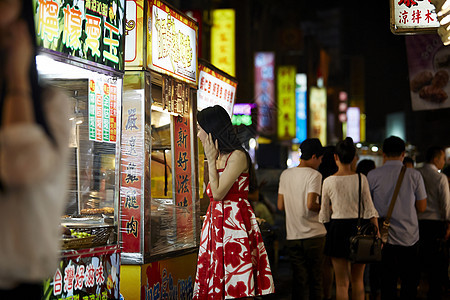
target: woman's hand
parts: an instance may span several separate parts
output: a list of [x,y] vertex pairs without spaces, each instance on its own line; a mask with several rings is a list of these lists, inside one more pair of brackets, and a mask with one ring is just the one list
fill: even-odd
[[204,141],[203,140],[203,145],[206,157],[209,163],[215,165],[215,163],[218,157],[219,153],[218,146],[218,142],[217,140],[213,141],[211,133],[210,132]]

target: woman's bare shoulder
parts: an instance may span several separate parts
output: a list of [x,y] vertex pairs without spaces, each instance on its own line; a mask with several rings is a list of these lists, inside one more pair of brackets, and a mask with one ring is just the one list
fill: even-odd
[[240,166],[242,170],[242,172],[247,172],[248,170],[248,165],[247,156],[244,151],[240,150],[234,150],[231,154],[228,161],[228,164],[231,164],[235,166]]

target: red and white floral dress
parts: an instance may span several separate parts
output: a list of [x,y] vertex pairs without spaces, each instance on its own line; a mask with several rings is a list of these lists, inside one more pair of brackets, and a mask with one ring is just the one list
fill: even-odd
[[[197,271],[193,295],[193,299],[228,299],[257,296],[274,293],[274,284],[267,254],[253,210],[248,200],[249,180],[249,173],[242,173],[238,178],[222,201],[214,201],[209,183],[206,191],[210,198],[210,203],[202,229],[198,258]],[[224,169],[218,169],[219,177]]]

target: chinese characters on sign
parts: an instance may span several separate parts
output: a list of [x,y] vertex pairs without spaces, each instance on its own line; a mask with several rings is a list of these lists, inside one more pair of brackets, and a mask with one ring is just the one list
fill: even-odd
[[167,109],[169,112],[173,112],[182,115],[187,115],[189,112],[189,108],[190,90],[189,85],[185,83],[172,78],[166,75],[163,75],[163,82],[162,86],[163,94],[162,98],[163,104],[163,109]]
[[235,99],[236,90],[237,86],[237,82],[211,69],[204,65],[199,64],[199,84],[197,94],[197,108],[199,111],[207,107],[217,105],[223,106],[230,116],[233,114],[233,106]]
[[190,131],[190,126],[189,117],[181,117],[179,116],[174,118],[174,127],[175,143],[174,147],[175,169],[175,203],[180,208],[177,212],[177,236],[180,238],[188,232],[192,232],[193,228],[192,211],[192,198],[193,194],[192,189],[192,173]]
[[111,246],[102,248],[102,254],[94,256],[85,254],[89,250],[83,250],[76,252],[76,256],[64,257],[55,272],[53,277],[44,282],[44,290],[48,300],[76,300],[97,300],[116,299],[119,295],[119,280],[120,258],[118,246]]
[[435,31],[439,26],[439,22],[436,14],[434,5],[431,4],[429,0],[391,0],[391,29],[393,33],[404,33],[424,31]]
[[303,141],[307,138],[307,75],[303,73],[299,73],[301,74],[296,74],[296,87],[295,91],[296,97],[296,137],[297,143],[301,143]]
[[254,72],[255,76],[255,102],[258,107],[257,129],[259,133],[266,135],[271,135],[275,134],[275,116],[276,112],[274,96],[275,85],[274,78],[275,54],[272,52],[260,52],[255,54],[255,68]]
[[175,77],[183,81],[195,84],[197,83],[197,25],[191,20],[172,10],[160,1],[153,1],[151,8],[152,33],[151,38],[151,58],[149,67],[158,72],[164,73]]
[[281,139],[291,139],[295,138],[296,134],[296,117],[295,94],[295,79],[296,71],[295,66],[280,66],[277,73],[278,111],[278,137]]
[[224,71],[232,76],[235,76],[235,11],[232,9],[217,9],[212,11],[213,19],[213,25],[211,29],[211,63],[215,66]]
[[172,273],[167,274],[167,270],[165,268],[163,271],[163,277],[161,278],[161,282],[157,282],[152,286],[145,286],[145,299],[191,299],[193,294],[193,281],[191,276],[186,279],[178,279],[178,282],[175,282]]
[[122,23],[124,11],[123,11],[125,0],[106,0],[64,1],[63,5],[59,1],[47,0],[34,0],[33,3],[36,14],[36,20],[37,42],[39,46],[105,65],[118,70],[123,70],[123,28]]
[[121,177],[122,179],[120,197],[121,213],[120,232],[121,232],[123,252],[134,253],[140,252],[140,241],[141,235],[140,231],[141,219],[141,209],[143,185],[142,181],[144,169],[144,131],[142,111],[142,104],[144,100],[143,92],[132,91],[124,95],[123,108],[121,159]]
[[94,141],[103,142],[111,142],[115,143],[117,140],[117,130],[118,98],[118,93],[120,96],[120,87],[116,84],[109,83],[109,80],[105,77],[90,78],[89,81],[89,139]]
[[144,274],[142,281],[142,290],[145,294],[144,299],[178,299],[185,300],[192,299],[196,267],[196,254],[188,254],[169,259],[157,261],[144,266],[145,270],[142,272]]
[[327,93],[325,88],[311,87],[310,94],[310,101],[309,106],[310,110],[310,137],[319,139],[323,145],[327,145]]
[[175,171],[176,173],[176,205],[185,207],[192,204],[191,162],[190,139],[189,117],[175,117],[174,131],[175,133],[175,153],[174,151],[176,167]]

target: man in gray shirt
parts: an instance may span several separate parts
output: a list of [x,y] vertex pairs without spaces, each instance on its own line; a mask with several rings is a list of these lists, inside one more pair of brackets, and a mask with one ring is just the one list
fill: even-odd
[[448,181],[446,175],[439,172],[445,165],[445,150],[440,147],[433,146],[428,149],[426,153],[426,162],[423,167],[417,170],[422,174],[425,184],[427,195],[427,206],[425,211],[418,214],[420,235],[419,250],[421,269],[425,274],[429,284],[428,299],[438,300],[442,299],[444,283],[447,276],[447,269],[448,263],[446,257],[445,239],[448,223],[450,220],[450,195]]
[[[415,299],[419,277],[418,252],[419,230],[417,212],[423,212],[426,208],[426,192],[422,177],[418,171],[407,167],[404,177],[391,217],[388,241],[383,248],[381,267],[381,299],[396,299],[398,278],[401,278],[401,299]],[[371,193],[374,204],[381,218],[386,218],[389,206],[402,165],[405,152],[405,142],[398,137],[392,136],[384,140],[383,149],[384,165],[369,172],[368,179]]]

